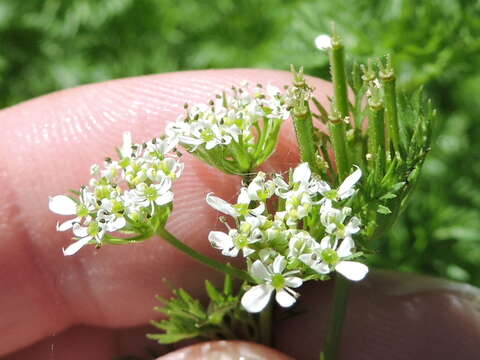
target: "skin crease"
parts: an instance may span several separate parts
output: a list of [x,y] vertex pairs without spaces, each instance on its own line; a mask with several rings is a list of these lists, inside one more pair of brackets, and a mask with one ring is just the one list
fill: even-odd
[[[89,165],[101,162],[105,156],[114,156],[113,146],[120,146],[122,132],[133,131],[134,141],[140,142],[162,133],[166,121],[172,121],[183,111],[183,102],[204,102],[220,91],[243,80],[281,86],[290,83],[290,74],[278,71],[237,69],[174,73],[112,81],[80,87],[47,95],[1,111],[0,122],[4,136],[0,146],[0,226],[2,237],[0,244],[0,335],[0,355],[7,359],[109,359],[115,356],[138,352],[144,345],[155,346],[144,338],[146,324],[155,316],[151,309],[158,304],[154,294],[168,296],[170,285],[161,280],[166,279],[175,287],[183,287],[200,296],[204,278],[219,279],[219,275],[194,262],[158,239],[128,246],[85,247],[74,257],[63,257],[61,249],[69,244],[70,233],[56,233],[55,223],[67,218],[48,212],[48,197],[77,188],[89,179]],[[471,292],[464,293],[440,286],[405,294],[384,293],[385,285],[373,274],[367,281],[353,287],[341,359],[419,359],[432,357],[438,359],[472,359],[480,339],[480,317]],[[167,227],[176,236],[205,254],[221,257],[206,241],[209,230],[224,228],[217,220],[217,213],[205,204],[205,195],[212,191],[226,200],[234,201],[239,184],[238,177],[223,175],[185,153],[186,172],[175,186],[175,208]],[[325,330],[331,283],[312,286],[306,284],[296,309],[309,311],[278,323],[275,337],[279,349],[298,359],[316,358]],[[299,161],[291,124],[286,124],[282,131],[279,149],[263,168],[267,171],[283,171]],[[310,79],[321,102],[328,107],[326,96],[332,86],[320,80]],[[416,279],[394,276],[394,284],[411,283]],[[254,348],[267,359],[277,355],[264,355],[265,348]],[[238,342],[229,348],[238,355]]]

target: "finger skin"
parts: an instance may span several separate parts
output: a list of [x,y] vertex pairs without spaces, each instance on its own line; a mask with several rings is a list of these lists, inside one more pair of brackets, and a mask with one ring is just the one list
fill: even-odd
[[[400,273],[372,271],[366,280],[352,285],[339,360],[356,359],[382,360],[387,359],[406,360],[427,359],[446,360],[456,359],[460,360],[475,359],[480,338],[480,319],[479,310],[480,290],[469,286],[429,277]],[[160,354],[167,350],[146,341],[144,334],[157,331],[151,329],[141,328],[118,330],[93,327],[78,326],[61,333],[50,336],[26,349],[6,358],[6,360],[42,359],[110,359],[116,356],[136,355],[145,357],[145,347],[153,348]],[[302,289],[300,300],[293,310],[300,314],[295,317],[286,317],[285,311],[277,313],[274,338],[276,347],[295,359],[318,359],[318,354],[323,344],[331,298],[331,283],[311,284]],[[237,341],[228,346],[224,342],[216,345],[196,345],[177,350],[159,359],[186,358],[191,360],[220,357],[238,359],[240,350],[245,358],[247,353],[252,358],[283,359],[278,353],[269,354],[267,350],[254,344],[248,347],[243,343],[240,348]]]
[[[211,70],[168,74],[120,80],[85,86],[55,93],[23,103],[0,112],[4,140],[0,144],[0,226],[3,235],[0,244],[0,288],[9,290],[0,292],[0,309],[7,309],[0,318],[0,355],[8,353],[75,324],[86,324],[116,327],[134,326],[145,323],[152,318],[152,308],[156,303],[154,294],[168,295],[170,286],[161,281],[166,277],[174,287],[184,287],[194,291],[202,287],[203,279],[219,277],[159,240],[127,246],[105,246],[100,251],[88,246],[74,257],[63,257],[61,249],[69,244],[71,233],[56,233],[55,222],[68,219],[48,212],[48,197],[75,189],[89,180],[89,166],[115,154],[113,147],[120,145],[122,132],[133,131],[134,140],[140,142],[161,134],[167,121],[173,121],[183,110],[184,102],[205,102],[221,90],[245,80],[282,86],[290,82],[290,73],[262,70]],[[207,255],[221,257],[208,245],[207,236],[211,228],[222,228],[215,212],[205,204],[205,195],[212,191],[232,201],[239,185],[236,176],[219,176],[217,172],[187,154],[183,157],[187,169],[175,187],[175,209],[167,226],[173,234]],[[281,136],[282,147],[269,163],[272,169],[285,169],[292,163],[298,162],[291,125],[287,124]],[[331,88],[324,81],[314,80],[319,99],[326,105],[325,89]]]

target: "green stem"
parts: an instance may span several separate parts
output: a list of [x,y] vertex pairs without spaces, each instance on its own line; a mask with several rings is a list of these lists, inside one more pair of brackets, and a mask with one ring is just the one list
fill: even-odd
[[294,112],[293,117],[294,126],[301,157],[302,162],[308,162],[312,171],[315,173],[319,173],[318,165],[317,160],[317,148],[315,144],[314,137],[314,132],[311,113],[308,109],[308,106],[306,106],[307,110],[301,113]]
[[250,158],[248,154],[245,150],[243,146],[243,144],[240,144],[234,141],[230,142],[230,147],[233,158],[235,159],[238,164],[239,168],[242,173],[247,173],[251,171],[251,163]]
[[400,159],[403,157],[403,150],[401,146],[399,127],[398,118],[398,114],[396,98],[395,79],[393,72],[392,73],[384,74],[381,77],[383,82],[384,90],[384,94],[386,113],[386,117],[388,125],[390,137],[392,141],[396,157]]
[[342,330],[345,316],[348,297],[348,293],[350,282],[344,277],[337,273],[335,279],[334,293],[331,316],[329,320],[329,323],[327,335],[325,342],[324,350],[320,357],[323,360],[336,360],[341,340]]
[[334,35],[332,41],[332,48],[330,52],[330,59],[331,73],[334,90],[334,100],[335,106],[343,119],[349,116],[349,111],[347,89],[347,85],[345,68],[344,57],[344,48],[339,39],[338,36]]
[[383,106],[379,105],[380,106],[370,106],[370,120],[368,129],[369,133],[369,151],[373,156],[374,167],[374,171],[377,175],[378,179],[381,180],[385,172],[386,164],[385,139],[384,110]]
[[329,119],[329,127],[331,135],[331,140],[335,156],[335,160],[337,171],[339,175],[339,182],[343,181],[348,175],[350,170],[350,167],[347,154],[346,135],[345,127],[341,119],[332,115]]
[[332,80],[334,89],[333,110],[333,114],[330,118],[329,126],[332,138],[332,142],[335,155],[335,159],[340,182],[347,177],[350,170],[350,165],[348,157],[346,139],[346,132],[344,120],[349,117],[349,111],[346,76],[344,58],[344,48],[336,34],[334,34],[332,40],[332,48],[330,52],[330,63]]
[[259,314],[259,321],[260,341],[263,345],[270,346],[272,345],[272,331],[273,311],[274,301],[272,298],[269,303],[265,309]]
[[252,283],[254,283],[254,281],[248,273],[242,270],[215,260],[200,253],[185,244],[179,240],[172,234],[168,232],[165,228],[161,228],[157,231],[157,235],[161,236],[165,240],[170,244],[179,250],[193,258],[199,262],[216,270],[225,274],[229,274],[233,277]]

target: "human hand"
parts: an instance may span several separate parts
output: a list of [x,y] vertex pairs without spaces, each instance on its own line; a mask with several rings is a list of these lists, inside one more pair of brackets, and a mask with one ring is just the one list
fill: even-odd
[[[88,179],[90,165],[114,154],[113,147],[120,145],[122,132],[132,130],[134,140],[141,141],[162,133],[166,121],[173,121],[182,110],[184,102],[205,102],[215,93],[242,80],[283,85],[290,82],[290,74],[281,72],[252,70],[219,70],[177,73],[128,79],[85,86],[44,96],[2,111],[0,116],[4,137],[0,145],[0,225],[3,237],[0,243],[0,309],[0,355],[8,359],[107,359],[136,352],[149,342],[144,337],[146,324],[154,316],[155,294],[169,295],[169,287],[161,279],[167,279],[176,287],[183,287],[201,296],[204,279],[219,279],[219,275],[205,268],[158,239],[127,246],[85,247],[74,257],[63,257],[61,249],[69,244],[69,234],[55,232],[56,216],[47,210],[48,197],[79,186]],[[373,275],[353,288],[341,354],[344,359],[408,359],[421,358],[470,359],[476,354],[480,337],[480,316],[478,312],[478,291],[467,286],[450,287],[449,283],[390,274]],[[186,171],[175,187],[175,208],[167,226],[170,231],[193,247],[211,256],[221,257],[207,242],[208,233],[217,223],[217,214],[205,202],[205,195],[211,190],[224,199],[234,199],[238,180],[235,176],[222,175],[185,153]],[[303,287],[297,310],[309,309],[306,313],[276,325],[276,338],[278,348],[299,359],[317,358],[328,314],[331,289],[329,283]],[[288,124],[283,130],[278,151],[267,163],[266,170],[284,170],[298,161],[292,127]],[[330,90],[328,83],[312,79],[319,99],[326,105],[326,93]]]

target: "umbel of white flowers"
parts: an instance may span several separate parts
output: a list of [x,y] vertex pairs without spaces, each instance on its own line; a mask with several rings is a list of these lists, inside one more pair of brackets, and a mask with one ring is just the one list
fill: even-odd
[[[260,312],[268,303],[273,293],[278,304],[284,307],[290,307],[299,295],[293,289],[300,287],[305,280],[322,279],[335,270],[350,280],[358,281],[364,278],[368,271],[368,266],[353,260],[356,256],[353,236],[361,230],[361,219],[351,214],[351,208],[341,205],[343,201],[355,195],[355,186],[362,174],[359,167],[335,190],[327,183],[314,177],[307,163],[302,163],[295,168],[289,182],[285,181],[281,175],[276,175],[267,180],[266,174],[259,172],[248,186],[242,187],[236,203],[231,204],[209,193],[206,198],[207,203],[217,210],[232,217],[236,227],[226,224],[228,232],[210,231],[209,240],[212,246],[221,251],[223,255],[234,257],[241,251],[249,266],[249,274],[258,282],[244,293],[241,302],[246,310],[253,313]],[[282,207],[273,213],[268,212],[267,200],[273,197],[277,197]],[[308,217],[319,217],[320,222],[315,229],[308,227]],[[323,235],[320,239],[314,238],[311,233],[318,234],[319,226]]]
[[70,215],[75,217],[57,225],[57,231],[66,231],[72,229],[75,242],[63,250],[64,255],[73,255],[88,243],[93,243],[99,246],[104,242],[123,241],[114,235],[115,232],[134,233],[140,228],[144,229],[156,216],[161,217],[173,200],[173,193],[171,189],[173,182],[181,176],[184,166],[178,159],[173,150],[177,143],[175,138],[160,139],[156,138],[144,144],[133,144],[130,133],[125,133],[123,139],[123,145],[119,150],[119,160],[106,159],[101,169],[97,164],[91,167],[92,178],[87,186],[83,186],[77,196],[57,195],[49,199],[49,207],[52,212],[62,215]]
[[186,105],[186,113],[178,117],[177,121],[168,123],[165,130],[167,136],[178,138],[181,145],[186,149],[210,164],[227,173],[236,174],[248,173],[265,161],[274,152],[278,139],[279,129],[284,121],[290,116],[288,95],[282,94],[278,88],[268,85],[265,90],[260,84],[256,86],[250,91],[248,82],[242,82],[241,86],[232,88],[232,93],[223,92],[208,104],[202,104]]

